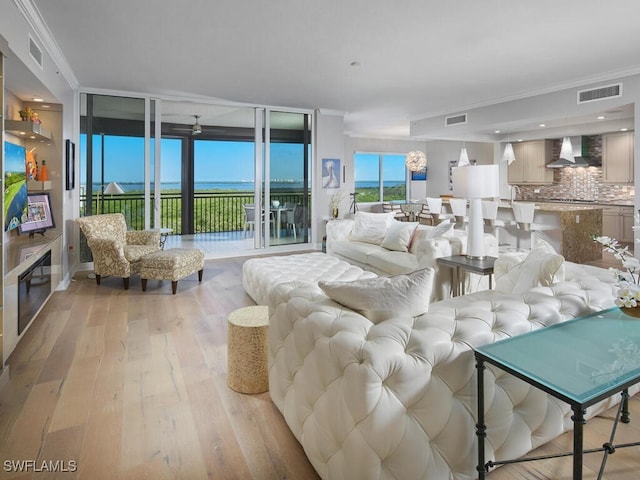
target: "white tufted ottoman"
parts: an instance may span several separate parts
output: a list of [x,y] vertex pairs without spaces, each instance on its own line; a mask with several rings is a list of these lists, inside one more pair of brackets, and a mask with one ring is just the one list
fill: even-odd
[[369,272],[330,255],[320,252],[248,259],[243,266],[243,286],[248,295],[259,305],[268,305],[270,292],[279,284],[292,281],[304,281],[316,283],[321,280],[328,281],[350,281],[360,279],[378,277],[375,273]]
[[171,248],[173,249],[163,250],[153,253],[142,258],[140,271],[142,290],[146,291],[147,279],[168,280],[172,280],[172,293],[176,295],[177,287],[177,281],[193,273],[198,272],[198,281],[202,280],[204,261],[204,254],[201,250],[193,248]]

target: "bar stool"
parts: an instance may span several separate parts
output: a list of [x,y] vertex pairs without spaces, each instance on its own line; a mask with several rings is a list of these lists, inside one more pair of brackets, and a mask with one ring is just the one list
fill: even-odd
[[482,200],[482,213],[486,230],[489,230],[489,233],[493,234],[496,238],[498,245],[500,245],[499,238],[499,228],[506,228],[506,222],[502,220],[498,220],[497,217],[499,201],[495,200]]
[[432,225],[436,225],[441,222],[442,208],[442,199],[440,198],[427,197],[426,200],[432,220]]
[[464,228],[464,224],[468,222],[467,211],[467,199],[463,198],[452,198],[448,200],[451,207],[452,213],[455,220],[455,224],[454,228],[460,229]]
[[[530,249],[535,243],[535,233],[546,229],[546,227],[542,225],[536,224],[533,222],[535,213],[535,203],[525,202],[512,202],[512,209],[517,228],[522,231],[529,232],[530,242]],[[520,248],[520,235],[518,235],[517,243],[517,247]]]

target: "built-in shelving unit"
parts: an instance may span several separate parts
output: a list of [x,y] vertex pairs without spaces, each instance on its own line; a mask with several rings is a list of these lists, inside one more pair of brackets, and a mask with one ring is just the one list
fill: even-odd
[[51,140],[51,132],[48,131],[42,128],[40,124],[29,121],[9,120],[5,120],[5,131],[9,132],[17,136],[24,137],[33,140]]

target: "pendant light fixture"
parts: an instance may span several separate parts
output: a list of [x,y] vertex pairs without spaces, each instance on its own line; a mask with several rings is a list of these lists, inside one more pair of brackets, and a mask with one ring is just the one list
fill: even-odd
[[515,155],[513,148],[513,146],[510,140],[509,135],[504,149],[503,156],[502,160],[506,162],[507,162],[508,166],[516,160]]
[[407,153],[405,161],[406,166],[410,171],[415,172],[421,171],[425,169],[427,165],[427,159],[425,153],[418,150]]
[[469,165],[470,163],[466,147],[465,146],[464,141],[462,146],[457,166],[460,167]]

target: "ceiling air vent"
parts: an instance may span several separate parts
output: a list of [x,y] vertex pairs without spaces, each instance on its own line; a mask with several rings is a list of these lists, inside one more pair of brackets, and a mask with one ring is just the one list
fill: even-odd
[[38,64],[41,69],[43,68],[43,53],[39,46],[35,42],[31,36],[29,36],[29,51],[30,55],[34,61]]
[[445,124],[446,126],[450,126],[462,124],[466,124],[467,122],[467,114],[465,113],[466,114],[462,114],[445,118]]
[[622,96],[622,83],[619,83],[594,89],[578,91],[577,96],[577,103],[579,104],[594,101]]

